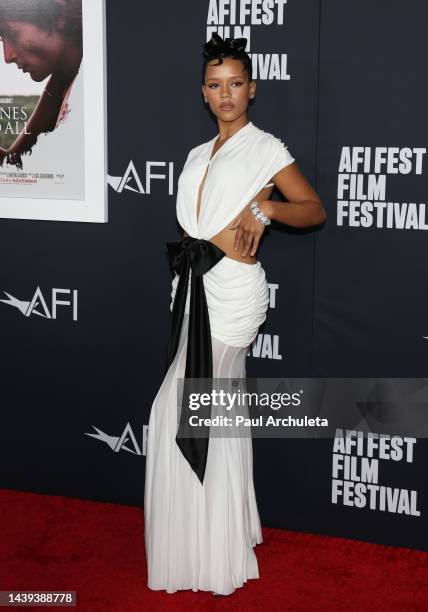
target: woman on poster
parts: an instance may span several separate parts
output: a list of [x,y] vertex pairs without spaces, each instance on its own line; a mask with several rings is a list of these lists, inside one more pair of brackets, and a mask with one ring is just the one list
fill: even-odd
[[33,0],[0,0],[0,35],[3,48],[4,62],[15,63],[19,69],[28,74],[37,83],[51,76],[26,124],[26,128],[7,149],[0,147],[0,166],[6,157],[6,163],[22,168],[22,154],[30,152],[40,134],[52,132],[65,120],[69,110],[67,103],[81,63],[83,54],[82,35],[82,0],[38,0],[36,4]]
[[[145,539],[149,589],[171,592],[184,589],[209,591],[216,595],[229,595],[251,578],[260,577],[254,546],[262,541],[261,525],[255,496],[251,437],[223,437],[199,438],[183,437],[177,434],[177,379],[206,378],[244,378],[247,352],[267,314],[268,290],[265,273],[255,255],[264,231],[272,220],[299,228],[321,224],[327,216],[319,197],[301,172],[287,148],[278,138],[254,125],[248,118],[248,105],[257,93],[250,58],[245,51],[247,39],[224,39],[214,34],[204,46],[202,94],[218,123],[218,135],[190,150],[178,182],[177,217],[185,236],[178,242],[168,243],[170,259],[175,272],[171,296],[172,319],[167,372],[153,403],[150,416],[147,446],[144,508],[145,516]],[[289,202],[269,200],[275,185]]]

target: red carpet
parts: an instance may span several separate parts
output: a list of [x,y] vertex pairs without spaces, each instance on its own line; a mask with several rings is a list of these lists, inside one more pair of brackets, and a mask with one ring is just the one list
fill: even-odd
[[[128,612],[209,609],[228,610],[255,610],[266,606],[268,610],[315,611],[424,611],[428,610],[428,553],[335,538],[263,528],[264,542],[256,547],[260,574],[260,580],[251,580],[229,597],[215,598],[208,593],[187,591],[169,594],[147,590],[143,532],[143,511],[139,508],[113,504],[84,501],[56,496],[0,490],[1,548],[0,571],[0,590],[76,590],[78,610],[93,612]],[[32,607],[38,610],[49,608]]]

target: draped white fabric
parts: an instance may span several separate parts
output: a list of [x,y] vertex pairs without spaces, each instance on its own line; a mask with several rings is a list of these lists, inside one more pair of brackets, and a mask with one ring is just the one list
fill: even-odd
[[[223,229],[247,206],[276,173],[295,161],[285,144],[277,137],[257,127],[250,120],[222,145],[210,160],[210,158],[217,135],[212,139],[192,149],[189,153],[178,181],[177,202],[177,218],[181,226],[190,236],[209,240]],[[196,216],[196,198],[199,187],[208,165],[208,170],[201,195],[200,214],[198,222]]]
[[[248,264],[224,256],[216,265],[203,275],[203,281],[210,319],[211,335],[231,346],[237,346],[244,347],[249,346],[257,334],[258,327],[265,321],[269,298],[266,276],[260,261],[253,264]],[[179,274],[175,274],[172,284],[170,310],[172,310],[179,278]],[[190,303],[190,286],[192,274],[190,270],[190,274],[185,312],[189,315]]]
[[[243,586],[248,579],[259,577],[258,565],[253,547],[263,541],[253,482],[252,439],[247,437],[228,438],[222,437],[210,437],[207,464],[203,487],[174,440],[177,430],[177,379],[184,376],[187,341],[188,317],[185,313],[179,348],[154,401],[150,417],[147,445],[145,492],[145,541],[148,570],[148,588],[155,590],[166,590],[169,594],[184,589],[214,591],[226,595]],[[229,346],[213,337],[213,377],[218,378],[244,378],[247,348]]]

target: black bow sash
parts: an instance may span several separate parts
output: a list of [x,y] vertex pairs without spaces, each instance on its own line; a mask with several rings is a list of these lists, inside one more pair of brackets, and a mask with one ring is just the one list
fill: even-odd
[[[173,268],[179,277],[172,313],[168,353],[167,370],[173,361],[177,352],[185,309],[190,272],[192,269],[188,337],[186,359],[185,378],[213,378],[211,334],[208,309],[202,276],[224,257],[225,253],[215,245],[207,240],[190,237],[186,237],[178,241],[166,243],[168,248],[168,255]],[[183,437],[177,432],[176,441],[182,453],[203,485],[208,451],[209,437]],[[184,413],[189,414],[185,408],[184,393],[181,412],[181,421],[185,422]],[[189,427],[185,428],[189,432]]]

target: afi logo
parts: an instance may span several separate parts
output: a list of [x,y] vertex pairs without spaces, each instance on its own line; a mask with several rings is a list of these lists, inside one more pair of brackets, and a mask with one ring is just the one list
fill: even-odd
[[[173,195],[173,162],[146,162],[145,177],[145,187],[132,161],[131,160],[123,176],[115,176],[107,175],[107,182],[116,192],[121,193],[125,189],[137,193],[149,195],[151,193],[152,181],[155,180],[167,181],[168,185],[168,195]],[[159,167],[163,169],[167,167],[167,171],[160,173],[153,172],[153,168]]]
[[[122,450],[138,455],[145,455],[146,444],[147,440],[148,426],[143,426],[143,431],[141,447],[139,445],[134,434],[129,422],[128,422],[123,431],[119,436],[112,436],[104,432],[92,424],[92,427],[99,433],[84,433],[87,435],[105,443],[115,452],[118,452]],[[130,446],[126,446],[129,442]]]
[[[52,289],[51,304],[51,308],[49,309],[45,299],[39,287],[38,286],[33,296],[30,300],[20,300],[4,290],[4,292],[8,297],[8,299],[0,299],[0,301],[10,306],[17,308],[23,315],[28,317],[33,314],[50,319],[57,319],[57,310],[59,306],[64,306],[71,310],[73,320],[77,322],[77,298],[78,294],[77,290],[54,288]],[[62,300],[57,297],[62,294],[71,295],[71,299]]]

